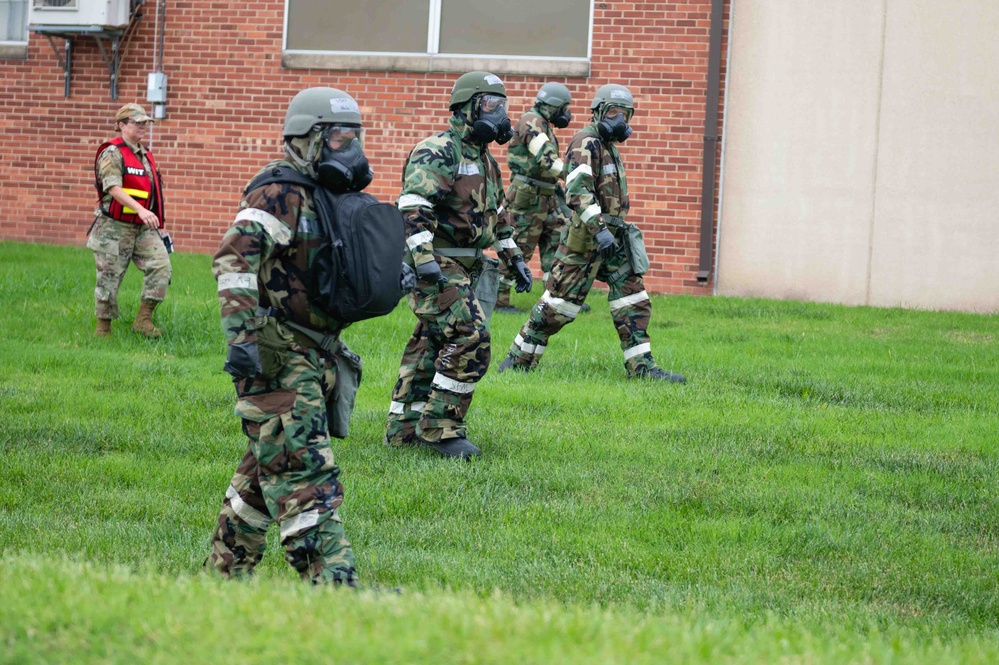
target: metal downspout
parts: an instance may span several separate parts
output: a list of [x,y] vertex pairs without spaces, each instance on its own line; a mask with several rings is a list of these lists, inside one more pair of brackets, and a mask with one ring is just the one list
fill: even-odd
[[724,0],[712,0],[706,106],[704,132],[703,169],[699,249],[699,264],[696,278],[698,283],[706,283],[711,279],[713,270],[713,250],[714,212],[717,149],[718,139],[718,112],[722,38],[724,11]]

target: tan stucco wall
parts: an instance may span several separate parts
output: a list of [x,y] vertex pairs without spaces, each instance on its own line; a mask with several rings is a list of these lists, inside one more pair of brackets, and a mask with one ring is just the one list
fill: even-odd
[[981,311],[999,311],[999,126],[999,41],[999,4],[993,0],[966,0],[960,6],[928,0],[734,0],[729,89],[724,144],[722,203],[719,233],[718,293],[729,295],[751,295],[859,304]]

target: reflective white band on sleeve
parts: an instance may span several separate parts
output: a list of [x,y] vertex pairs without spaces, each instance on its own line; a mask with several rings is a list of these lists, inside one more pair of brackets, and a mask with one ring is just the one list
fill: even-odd
[[409,410],[415,412],[422,413],[426,407],[427,402],[423,401],[424,402],[415,402],[409,405]]
[[[282,520],[280,526],[280,539],[283,541],[288,538],[299,534],[319,524],[320,514],[317,509],[310,509],[296,515],[290,519]],[[335,514],[330,517],[336,517]]]
[[599,204],[591,204],[581,213],[580,218],[584,223],[596,216],[600,215],[603,212]]
[[429,231],[422,231],[407,238],[406,243],[407,247],[412,251],[421,245],[427,243],[432,242],[434,235]]
[[249,525],[257,529],[266,530],[272,521],[270,517],[245,503],[235,488],[230,485],[226,493],[226,498],[229,500],[233,510],[237,516]]
[[643,354],[650,353],[651,348],[651,344],[647,342],[630,348],[624,351],[624,359],[627,360]]
[[567,188],[573,180],[580,175],[586,175],[593,176],[591,166],[585,164],[581,164],[574,169],[567,176],[565,180]]
[[546,348],[546,345],[534,344],[528,343],[523,339],[522,335],[518,334],[515,339],[515,343],[522,351],[539,356],[543,354]]
[[420,207],[433,208],[433,206],[430,201],[422,196],[414,194],[402,194],[397,201],[397,208],[404,210]]
[[649,300],[649,296],[645,290],[644,290],[637,293],[610,301],[609,306],[611,312],[614,312],[625,307],[635,304],[639,302]]
[[260,224],[268,235],[279,245],[286,245],[290,243],[292,236],[292,231],[289,227],[274,216],[266,211],[254,208],[245,208],[237,213],[234,223],[242,221],[251,221]]
[[258,291],[258,284],[256,275],[249,273],[224,273],[219,276],[218,281],[218,291],[233,289],[245,289],[254,291]]
[[581,309],[581,305],[577,305],[560,298],[556,298],[551,296],[550,292],[546,290],[542,296],[541,300],[546,304],[552,307],[559,313],[569,318],[574,319],[579,313]]
[[433,387],[437,388],[458,394],[467,394],[473,392],[476,387],[476,383],[462,382],[450,378],[443,375],[438,372],[435,375],[432,383]]
[[531,155],[536,155],[549,140],[549,137],[544,133],[540,133],[529,142],[528,149]]
[[501,249],[514,249],[517,247],[516,243],[513,238],[506,238],[499,241],[498,246]]
[[602,173],[606,175],[612,174],[617,172],[617,168],[615,164],[607,164],[602,167]]
[[548,172],[553,175],[557,175],[561,173],[564,167],[564,163],[562,159],[557,158],[553,161],[552,165]]
[[478,165],[475,163],[465,162],[458,165],[457,172],[459,175],[468,176],[478,175],[480,172]]

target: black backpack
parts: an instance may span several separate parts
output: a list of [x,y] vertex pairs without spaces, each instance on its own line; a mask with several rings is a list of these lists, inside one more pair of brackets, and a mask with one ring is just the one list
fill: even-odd
[[244,191],[244,195],[253,189],[275,183],[294,183],[312,190],[318,213],[322,242],[309,268],[310,278],[309,290],[312,302],[338,321],[350,323],[391,313],[404,293],[400,284],[405,246],[405,225],[401,214],[394,204],[383,203],[363,192],[333,194],[307,176],[289,167],[275,166],[251,181]]

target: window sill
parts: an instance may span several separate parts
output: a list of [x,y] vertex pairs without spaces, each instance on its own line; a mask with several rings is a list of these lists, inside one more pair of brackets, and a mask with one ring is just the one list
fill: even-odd
[[285,50],[282,54],[282,66],[287,69],[321,69],[420,72],[464,72],[482,70],[498,74],[586,77],[590,74],[590,60],[580,59],[511,58],[502,57],[414,54],[371,54],[357,53],[351,54]]
[[0,43],[0,59],[18,59],[23,60],[27,59],[28,51],[28,46],[26,42],[24,43]]

